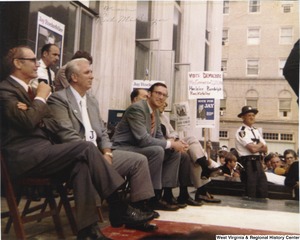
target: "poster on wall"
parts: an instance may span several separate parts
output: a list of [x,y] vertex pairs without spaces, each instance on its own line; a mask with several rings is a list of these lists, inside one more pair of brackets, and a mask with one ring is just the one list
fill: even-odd
[[215,99],[211,98],[212,99],[197,99],[196,110],[196,127],[207,128],[214,128],[215,126],[215,113],[214,115],[215,109]]
[[[36,42],[35,53],[38,59],[42,58],[41,57],[41,50],[44,45],[49,43],[54,44],[55,44],[59,47],[60,51],[60,55],[62,56],[63,50],[64,35],[65,29],[65,25],[46,15],[40,12],[38,12],[37,21],[37,27]],[[62,57],[60,57],[59,66],[56,67],[61,67],[62,63]]]
[[191,99],[211,98],[218,99],[223,99],[223,73],[221,72],[215,72],[203,71],[201,72],[189,72],[188,75],[188,98]]
[[188,102],[182,102],[178,103],[174,103],[174,110],[176,117],[175,116],[176,123],[176,127],[177,131],[183,131],[189,128],[190,128],[190,115],[189,106]]

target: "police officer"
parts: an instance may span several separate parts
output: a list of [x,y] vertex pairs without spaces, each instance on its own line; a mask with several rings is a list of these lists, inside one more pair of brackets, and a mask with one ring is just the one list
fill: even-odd
[[259,131],[253,125],[255,122],[255,117],[258,112],[258,110],[249,106],[244,106],[238,116],[238,117],[243,119],[243,125],[237,130],[236,135],[235,141],[236,149],[239,155],[241,162],[245,169],[245,174],[243,178],[241,178],[244,183],[245,181],[246,195],[246,199],[259,198],[267,198],[268,193],[267,184],[267,179],[261,163],[262,156],[267,152],[267,146],[265,141],[262,137]]

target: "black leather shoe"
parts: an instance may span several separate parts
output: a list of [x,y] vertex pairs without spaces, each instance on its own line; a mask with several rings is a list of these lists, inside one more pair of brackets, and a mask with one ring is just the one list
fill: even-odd
[[173,197],[171,201],[172,202],[168,202],[171,203],[173,205],[178,205],[179,208],[183,208],[187,207],[187,204],[184,202],[179,202]]
[[179,207],[178,205],[171,204],[167,202],[164,200],[160,200],[156,202],[155,202],[153,206],[153,209],[157,210],[172,211],[176,211],[180,208]]
[[132,225],[138,225],[143,224],[153,219],[154,217],[152,212],[150,213],[143,212],[138,209],[134,208],[129,205],[128,206],[126,212],[122,217],[122,220],[123,224]]
[[125,227],[129,229],[134,229],[146,232],[152,232],[158,229],[158,226],[155,224],[147,223],[143,223],[145,224],[137,225],[126,225]]
[[203,204],[200,200],[199,202],[194,200],[190,197],[186,198],[187,199],[182,199],[178,197],[177,200],[177,201],[179,204],[182,203],[192,206],[202,206]]
[[105,236],[103,234],[100,230],[100,229],[97,223],[95,223],[79,231],[77,236],[77,240],[112,240],[112,239]]
[[214,196],[207,192],[206,193],[205,195],[200,195],[199,193],[199,196],[196,192],[195,199],[197,201],[204,201],[208,203],[221,203],[221,200],[219,199],[214,198]]

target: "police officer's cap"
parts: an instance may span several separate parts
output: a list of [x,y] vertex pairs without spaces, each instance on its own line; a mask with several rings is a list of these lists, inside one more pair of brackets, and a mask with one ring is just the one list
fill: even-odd
[[259,113],[258,112],[258,110],[254,108],[253,108],[250,106],[244,106],[242,109],[240,114],[238,114],[239,119],[240,118],[247,113],[251,112],[255,114]]

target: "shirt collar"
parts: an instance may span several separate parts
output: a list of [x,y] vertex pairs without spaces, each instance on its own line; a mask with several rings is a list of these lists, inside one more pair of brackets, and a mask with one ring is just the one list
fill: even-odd
[[149,101],[146,101],[150,112],[151,115],[153,111],[148,102]]
[[70,84],[70,88],[76,100],[80,107],[80,102],[82,99],[86,99],[86,93],[82,98],[81,96]]
[[42,59],[39,60],[40,67],[44,68],[45,70],[47,67]]
[[9,76],[18,83],[24,88],[27,93],[28,91],[28,86],[25,82],[18,78],[12,75]]

